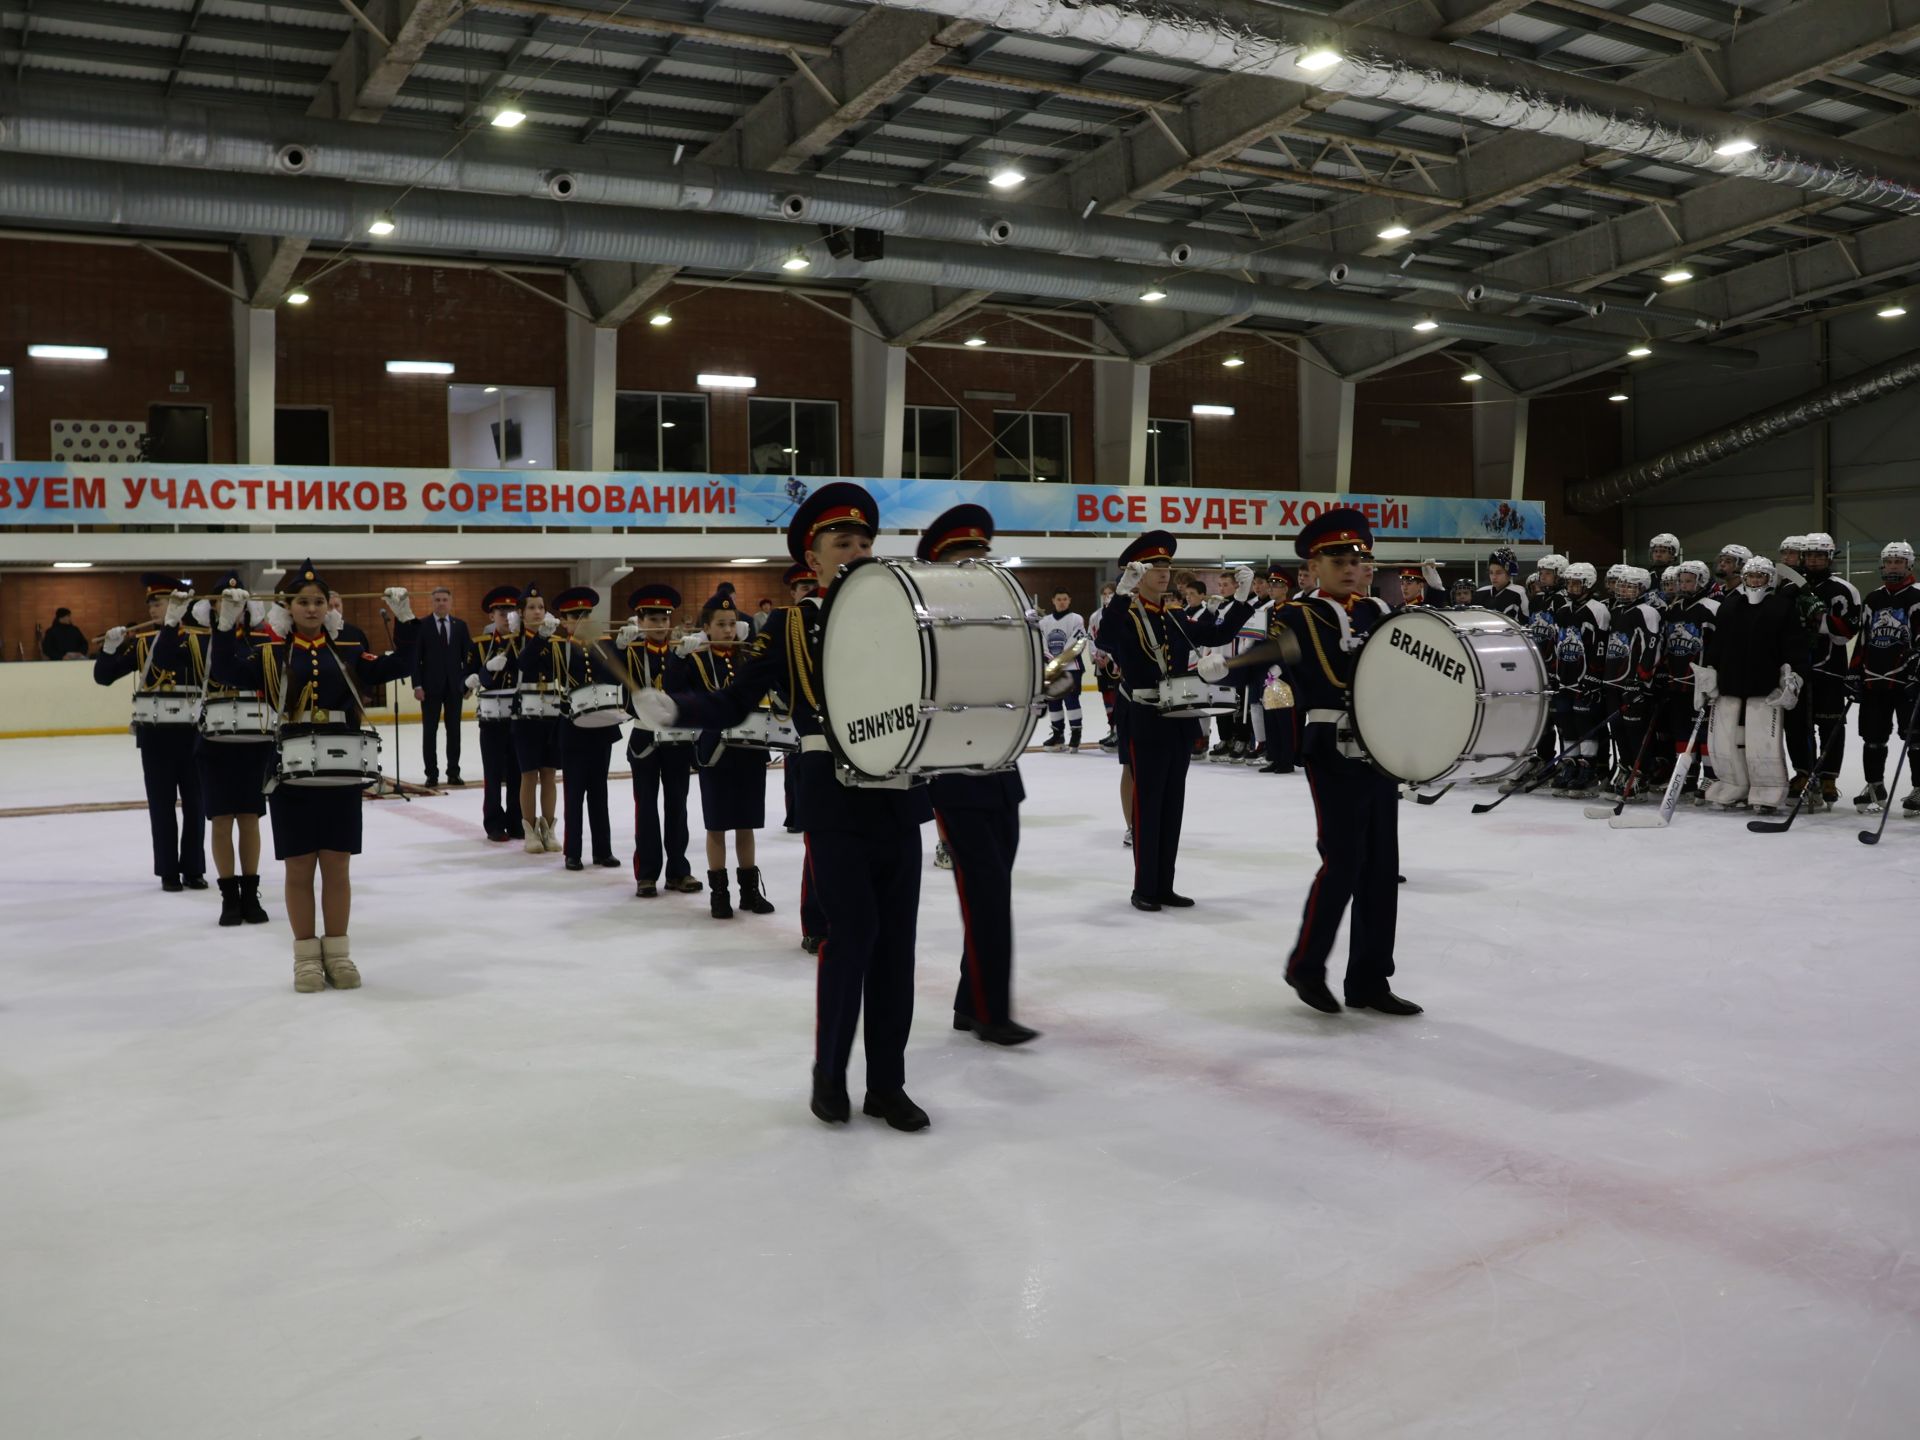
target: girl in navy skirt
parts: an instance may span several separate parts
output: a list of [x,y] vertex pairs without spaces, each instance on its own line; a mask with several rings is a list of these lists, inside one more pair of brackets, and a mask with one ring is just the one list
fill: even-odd
[[[383,592],[396,621],[395,649],[382,654],[338,639],[339,614],[328,609],[328,590],[309,560],[297,573],[287,601],[288,629],[284,636],[262,646],[251,644],[236,630],[251,597],[237,585],[223,590],[217,605],[210,678],[219,685],[264,693],[276,708],[281,726],[335,727],[356,732],[365,724],[358,684],[382,684],[411,673],[414,621],[406,589],[395,587]],[[276,857],[286,865],[285,900],[294,939],[294,989],[307,994],[331,984],[340,989],[357,988],[362,980],[351,958],[348,931],[351,901],[349,865],[362,843],[361,789],[354,785],[278,785],[269,797]],[[316,895],[325,931],[316,928]]]
[[544,595],[531,583],[523,590],[520,628],[509,665],[518,693],[518,712],[511,724],[515,756],[520,772],[520,803],[526,834],[524,848],[527,853],[560,852],[564,848],[555,826],[562,736],[563,676],[555,637],[559,620],[548,613]]
[[[742,909],[758,914],[773,913],[775,907],[767,900],[756,860],[756,831],[764,826],[767,755],[764,750],[723,743],[719,731],[702,732],[695,747],[704,824],[712,917],[729,918],[733,915],[726,866],[727,831],[733,831]],[[739,620],[730,585],[724,585],[702,609],[702,629],[683,638],[667,677],[667,690],[708,692],[725,689],[734,677]]]
[[[212,740],[204,732],[195,739],[195,763],[203,807],[209,822],[212,854],[222,899],[219,926],[266,923],[270,918],[259,901],[261,839],[260,820],[267,814],[266,783],[273,769],[276,748],[271,737],[245,741]],[[243,643],[256,646],[275,642],[264,600],[250,600],[247,613],[234,628]],[[209,638],[213,632],[212,600],[199,600],[190,613],[195,625]],[[258,691],[234,690],[209,681],[206,698],[211,701],[227,697],[262,698]],[[238,570],[231,570],[216,588],[216,593],[243,585]],[[291,626],[284,611],[278,612],[283,628]]]

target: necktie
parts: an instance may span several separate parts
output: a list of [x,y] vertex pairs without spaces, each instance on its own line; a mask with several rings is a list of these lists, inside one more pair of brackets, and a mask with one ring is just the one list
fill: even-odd
[[448,622],[444,616],[439,621],[441,635],[444,643],[450,644],[450,636]]

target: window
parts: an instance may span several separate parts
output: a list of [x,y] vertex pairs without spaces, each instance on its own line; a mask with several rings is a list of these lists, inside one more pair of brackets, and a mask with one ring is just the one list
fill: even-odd
[[995,435],[995,478],[1002,480],[1029,480],[1064,483],[1070,479],[1070,417],[1065,414],[996,411],[994,415]]
[[1150,419],[1148,423],[1145,478],[1146,485],[1185,487],[1192,484],[1191,422],[1183,420]]
[[553,468],[556,462],[555,393],[552,388],[456,384],[447,386],[450,464],[458,469]]
[[902,469],[903,478],[948,479],[957,478],[959,469],[959,412],[953,408],[908,406],[905,412]]
[[640,392],[621,392],[616,395],[614,467],[622,471],[704,472],[708,470],[708,414],[706,396]]
[[834,402],[785,400],[755,398],[749,401],[750,452],[752,473],[824,476],[838,474],[838,405]]

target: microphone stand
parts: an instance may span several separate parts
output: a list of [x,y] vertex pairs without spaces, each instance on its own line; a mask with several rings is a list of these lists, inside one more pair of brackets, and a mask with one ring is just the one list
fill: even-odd
[[[393,776],[390,782],[384,772],[369,792],[375,799],[395,796],[411,804],[411,797],[400,773],[403,761],[400,728],[399,704],[396,691],[392,687],[399,683],[391,680],[388,684],[388,700],[392,713],[393,747]],[[394,622],[391,613],[383,610],[381,614],[391,649],[394,633]]]

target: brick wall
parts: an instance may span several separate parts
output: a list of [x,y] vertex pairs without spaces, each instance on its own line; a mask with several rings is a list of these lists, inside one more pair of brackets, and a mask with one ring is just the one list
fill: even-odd
[[73,610],[72,620],[90,640],[116,624],[134,624],[146,620],[145,597],[138,572],[8,572],[0,576],[0,657],[6,661],[41,660],[37,630],[51,625],[55,609],[65,606]]
[[[1070,355],[1068,346],[1009,317],[984,312],[974,326],[955,328],[954,337],[979,334],[994,342],[1042,349],[1061,348],[1061,357],[954,350],[910,350],[905,383],[907,404],[960,409],[960,451],[964,479],[991,480],[996,478],[992,441],[996,410],[1071,414],[1070,467],[1072,484],[1093,484],[1095,467],[1094,395],[1095,362]],[[1013,401],[968,400],[965,391],[1011,392]],[[1062,317],[1049,317],[1047,323],[1070,329]]]
[[[140,250],[125,247],[0,240],[0,368],[11,368],[18,459],[49,459],[52,419],[146,421],[150,403],[204,405],[209,409],[211,459],[230,462],[234,457],[234,382],[231,301]],[[109,348],[109,360],[97,363],[29,359],[26,346],[37,343],[94,344]],[[224,284],[231,282],[226,256],[172,251],[174,257]],[[176,372],[185,372],[185,393],[173,392]]]
[[[1194,447],[1194,483],[1199,487],[1286,490],[1298,489],[1298,362],[1288,353],[1249,337],[1220,335],[1154,367],[1150,384],[1149,412],[1153,417],[1191,421]],[[1233,405],[1237,413],[1231,417],[1193,417],[1190,406],[1197,403]],[[1220,362],[1236,354],[1246,363],[1230,370]]]
[[1563,498],[1567,484],[1605,474],[1623,461],[1621,407],[1605,399],[1614,387],[1610,376],[1577,382],[1561,391],[1533,399],[1530,405],[1525,495],[1545,503],[1549,541],[1572,560],[1589,560],[1601,572],[1619,560],[1623,534],[1623,512],[1617,505],[1597,515],[1575,515],[1565,508]]
[[1403,365],[1374,379],[1361,382],[1356,391],[1351,489],[1357,493],[1387,495],[1471,495],[1473,491],[1472,388],[1460,381],[1460,361],[1443,355]]

